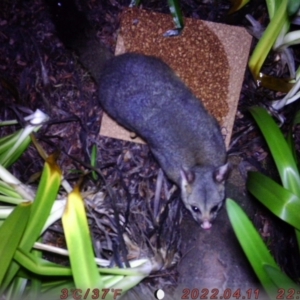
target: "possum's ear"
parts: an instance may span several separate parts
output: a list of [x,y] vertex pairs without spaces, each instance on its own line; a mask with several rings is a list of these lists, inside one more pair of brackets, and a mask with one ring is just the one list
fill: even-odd
[[191,184],[194,182],[195,178],[195,173],[192,171],[181,168],[180,172],[181,180],[181,190],[182,194],[191,194],[192,190],[192,188]]
[[219,183],[221,183],[225,181],[228,177],[231,169],[229,163],[227,163],[216,169],[213,175],[214,180]]
[[182,184],[190,184],[194,182],[195,178],[195,174],[194,172],[189,170],[186,170],[183,168],[182,167],[180,171],[181,179]]

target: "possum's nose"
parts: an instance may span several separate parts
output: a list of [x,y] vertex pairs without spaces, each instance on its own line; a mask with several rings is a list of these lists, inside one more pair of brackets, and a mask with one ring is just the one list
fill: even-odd
[[208,230],[206,229],[210,229],[212,225],[208,220],[204,220],[201,225],[202,228]]

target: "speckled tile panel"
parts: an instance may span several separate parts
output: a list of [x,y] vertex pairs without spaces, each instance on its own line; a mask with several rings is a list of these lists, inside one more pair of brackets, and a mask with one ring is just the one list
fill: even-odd
[[[125,10],[122,15],[121,27],[117,42],[116,55],[126,52],[135,52],[158,56],[171,66],[176,73],[203,103],[210,113],[214,115],[219,122],[227,145],[229,144],[235,115],[248,58],[251,42],[251,37],[244,28],[186,18],[185,27],[181,35],[177,37],[165,38],[163,34],[174,27],[171,15],[163,14],[134,8]],[[132,138],[133,135],[110,119],[105,113],[102,122],[100,134],[116,138],[138,142],[143,142],[138,138]]]

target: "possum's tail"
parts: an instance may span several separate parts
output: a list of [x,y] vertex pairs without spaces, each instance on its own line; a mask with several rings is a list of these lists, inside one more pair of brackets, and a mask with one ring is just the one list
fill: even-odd
[[52,19],[54,23],[59,37],[66,47],[75,51],[84,67],[90,72],[92,76],[97,82],[101,71],[105,62],[110,59],[113,55],[104,44],[99,41],[96,36],[96,32],[89,22],[84,12],[79,10],[75,0],[45,0],[49,7],[52,15]]

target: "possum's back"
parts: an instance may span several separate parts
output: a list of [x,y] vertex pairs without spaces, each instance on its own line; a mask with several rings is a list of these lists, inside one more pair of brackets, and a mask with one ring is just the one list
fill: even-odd
[[211,165],[221,165],[226,159],[224,142],[218,125],[214,118],[210,116],[201,103],[184,84],[167,64],[158,58],[139,54],[127,53],[114,58],[107,63],[100,77],[99,100],[104,109],[120,124],[143,137],[155,152],[164,152],[168,153],[170,163],[190,167],[200,163],[205,163]]

